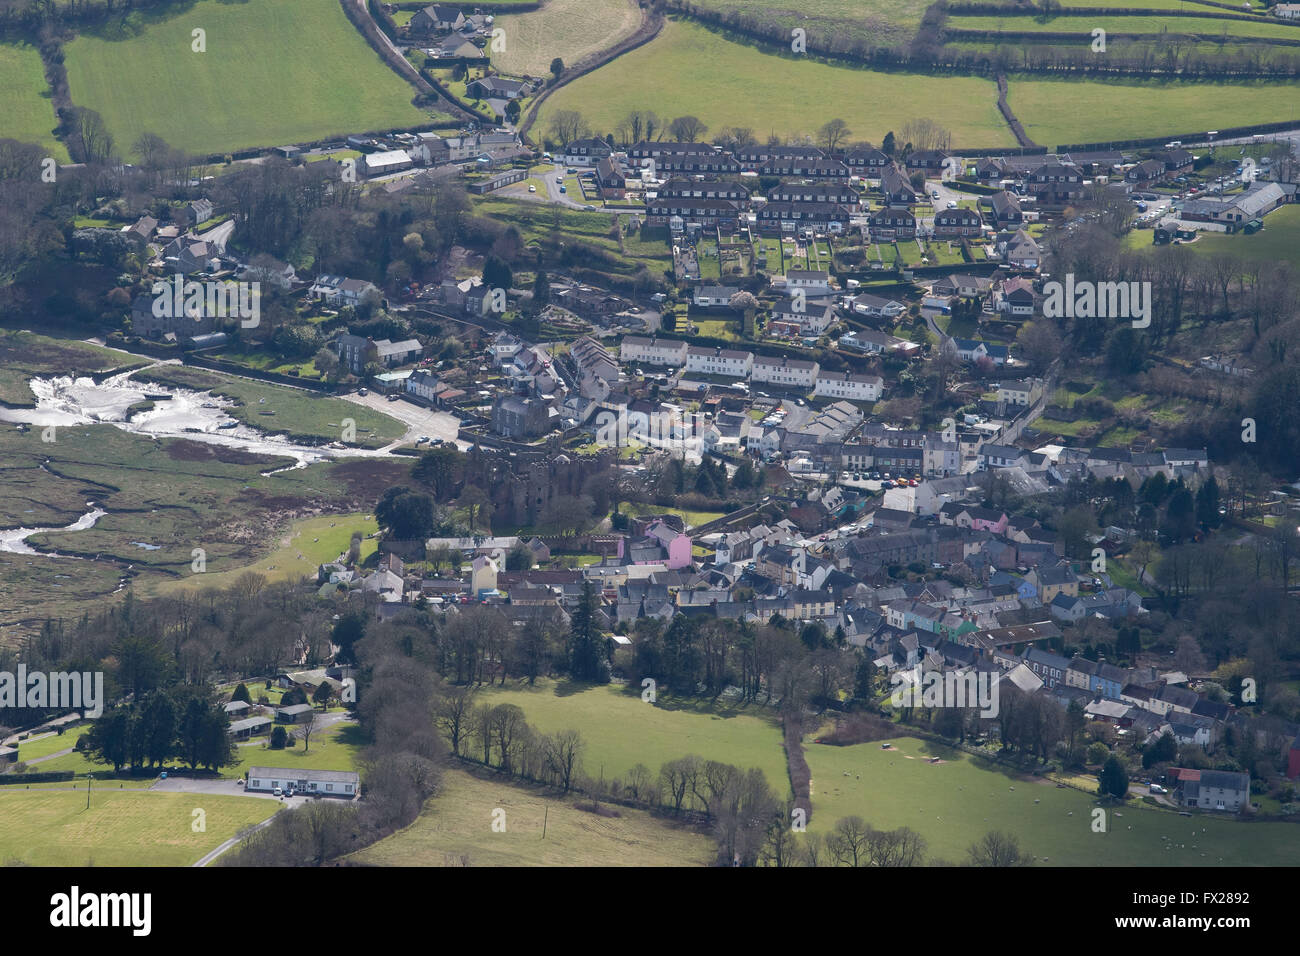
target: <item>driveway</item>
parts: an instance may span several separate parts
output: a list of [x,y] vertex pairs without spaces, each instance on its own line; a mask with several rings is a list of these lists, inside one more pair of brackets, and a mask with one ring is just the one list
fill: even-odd
[[463,451],[471,447],[469,442],[458,442],[456,438],[460,425],[460,420],[448,412],[428,408],[402,398],[389,402],[386,396],[371,391],[365,397],[353,392],[339,397],[387,415],[407,425],[407,432],[401,439],[384,447],[381,451],[387,451],[401,444],[412,443],[424,436],[454,443]]
[[560,184],[555,182],[556,176],[563,176],[565,167],[556,166],[554,170],[547,174],[543,178],[546,185],[548,196],[551,202],[572,208],[581,209],[585,203],[575,201],[570,198],[568,193],[559,193]]

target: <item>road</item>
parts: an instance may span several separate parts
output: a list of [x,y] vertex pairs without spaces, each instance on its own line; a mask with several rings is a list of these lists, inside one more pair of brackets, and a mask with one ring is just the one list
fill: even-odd
[[206,232],[197,235],[200,239],[213,244],[224,254],[226,248],[226,244],[233,232],[235,224],[233,219],[222,223]]

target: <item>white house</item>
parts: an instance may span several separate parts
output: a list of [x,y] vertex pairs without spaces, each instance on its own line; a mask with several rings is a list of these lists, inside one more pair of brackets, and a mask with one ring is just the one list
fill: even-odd
[[335,307],[356,307],[365,296],[372,291],[378,293],[377,287],[368,281],[348,278],[336,275],[323,275],[318,277],[309,290],[309,294],[314,298],[322,300]]
[[686,372],[691,373],[709,374],[743,378],[748,378],[752,370],[753,354],[746,351],[691,346],[687,348],[686,363]]
[[358,795],[360,778],[356,771],[338,771],[301,768],[279,768],[255,766],[249,768],[245,791],[273,792],[277,787],[286,790],[291,787],[298,792],[352,798]]
[[417,369],[406,378],[404,384],[404,390],[408,393],[420,398],[433,401],[441,385],[440,380],[437,375],[428,369]]
[[680,367],[686,364],[688,347],[686,341],[668,340],[631,336],[626,336],[620,345],[619,358],[624,363],[642,363],[659,366]]
[[819,370],[819,363],[812,361],[783,357],[755,356],[752,366],[751,381],[755,383],[769,383],[787,387],[793,387],[809,389],[814,386]]
[[1043,383],[1041,379],[1031,378],[1023,380],[1001,383],[997,389],[998,401],[1017,406],[1028,406],[1034,404],[1042,396],[1043,388]]
[[707,308],[728,307],[731,296],[740,291],[738,287],[724,286],[700,286],[694,291],[693,302],[696,307]]
[[883,379],[877,375],[849,372],[834,372],[823,370],[816,376],[814,394],[820,397],[875,402],[880,398],[883,391]]
[[792,294],[797,290],[803,290],[807,297],[825,296],[831,293],[830,277],[827,272],[808,270],[789,270],[785,276],[785,294]]

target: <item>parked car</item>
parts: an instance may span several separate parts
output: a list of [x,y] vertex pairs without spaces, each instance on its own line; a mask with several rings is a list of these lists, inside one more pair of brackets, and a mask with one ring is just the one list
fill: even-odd
[[536,186],[532,184],[531,183],[528,187],[528,191],[531,193],[536,193]]
[[283,792],[282,788],[277,786],[273,790],[273,795],[277,797],[283,796]]
[[387,400],[391,402],[399,400],[400,396],[398,393],[394,392],[395,393],[391,393],[387,396]]

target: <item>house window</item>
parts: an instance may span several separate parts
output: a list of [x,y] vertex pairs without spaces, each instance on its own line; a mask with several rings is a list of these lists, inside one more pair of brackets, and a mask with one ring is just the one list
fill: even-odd
[[332,791],[333,789],[333,785],[331,784],[327,784],[326,786],[326,790],[328,791]]

